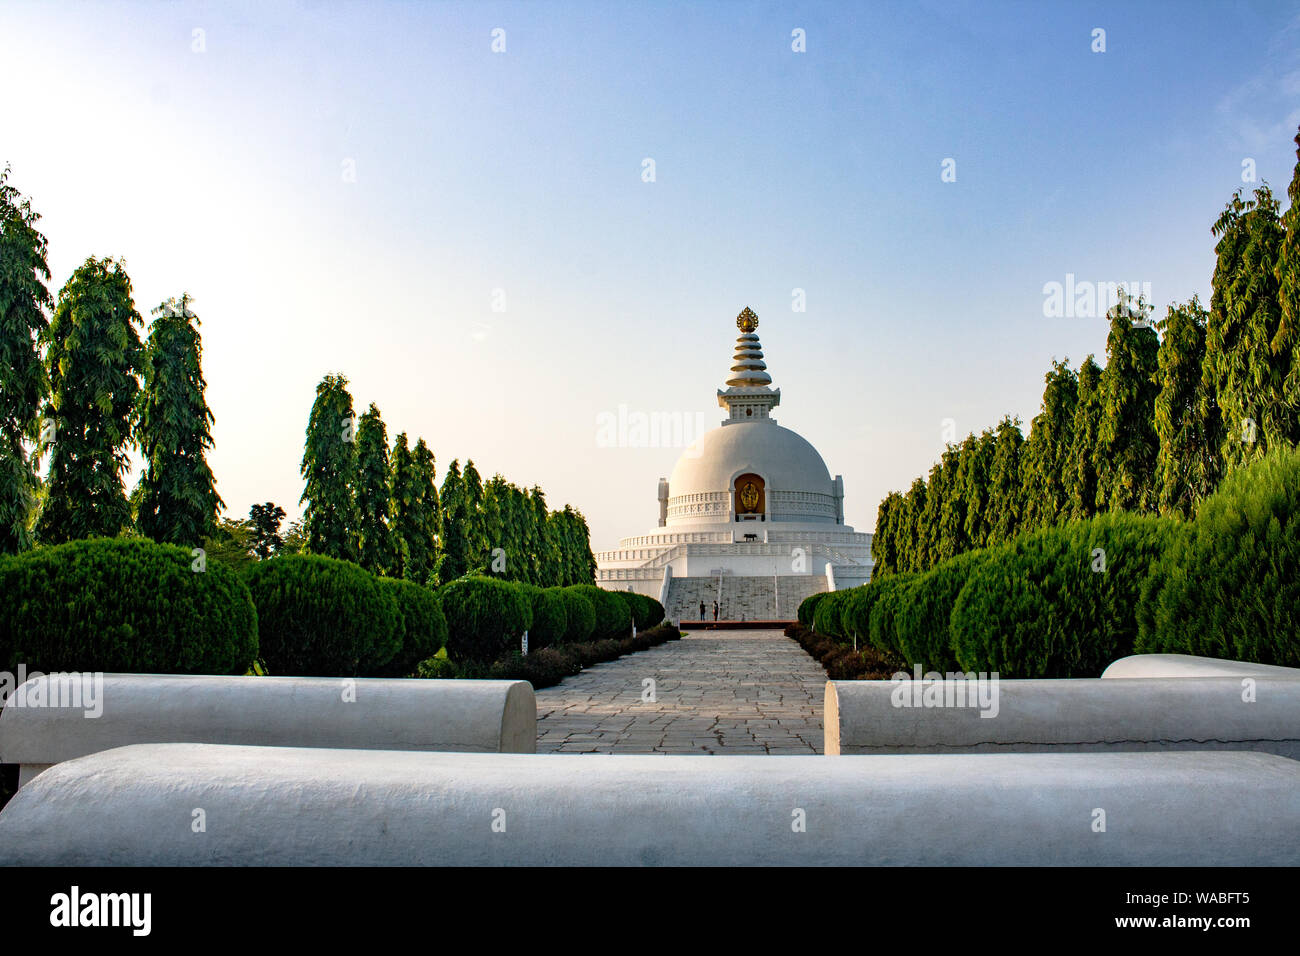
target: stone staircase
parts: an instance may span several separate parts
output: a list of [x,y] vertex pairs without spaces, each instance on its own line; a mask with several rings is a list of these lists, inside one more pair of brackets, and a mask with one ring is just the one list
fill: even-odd
[[[747,576],[723,575],[719,620],[794,620],[800,603],[809,595],[828,590],[825,575],[781,575],[776,578],[779,595],[774,595],[773,576]],[[706,618],[712,620],[714,600],[718,597],[718,576],[671,578],[666,610],[670,619],[699,620],[699,605],[702,600],[706,607]]]

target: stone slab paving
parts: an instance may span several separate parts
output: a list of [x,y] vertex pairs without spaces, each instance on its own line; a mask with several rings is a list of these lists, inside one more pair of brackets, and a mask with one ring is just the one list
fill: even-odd
[[[536,693],[538,720],[538,753],[808,754],[822,752],[825,669],[779,630],[698,631],[682,639],[596,666]],[[653,679],[655,701],[643,701],[644,680]]]

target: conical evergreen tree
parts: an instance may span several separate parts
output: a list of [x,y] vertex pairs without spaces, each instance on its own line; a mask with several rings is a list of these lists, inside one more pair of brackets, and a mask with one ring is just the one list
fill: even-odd
[[39,343],[49,323],[46,312],[54,304],[46,284],[49,280],[46,237],[35,227],[40,217],[31,209],[30,201],[9,184],[9,166],[0,171],[0,554],[15,553],[32,546],[30,524],[39,486],[36,453],[28,454],[27,443],[38,441],[41,404],[49,396],[49,379],[40,357]]
[[957,482],[965,508],[965,535],[970,548],[983,548],[988,544],[992,517],[990,498],[993,462],[997,437],[991,429],[986,429],[979,436],[971,435],[963,443],[959,466]]
[[960,445],[950,445],[943,455],[943,466],[946,489],[939,515],[940,535],[940,561],[969,550],[971,546],[966,534],[966,500],[962,462],[968,445],[964,442]]
[[358,563],[373,574],[387,575],[393,572],[395,557],[389,522],[391,468],[388,451],[386,428],[376,404],[372,403],[360,419],[356,435],[357,473],[355,489],[358,518]]
[[1155,507],[1154,478],[1158,445],[1154,425],[1154,404],[1157,393],[1158,339],[1148,320],[1150,308],[1142,299],[1134,301],[1123,296],[1110,313],[1111,324],[1107,345],[1107,363],[1100,380],[1101,412],[1098,440],[1097,469],[1098,477],[1097,504],[1099,510],[1149,511]]
[[1078,377],[1067,361],[1054,362],[1046,377],[1040,412],[1033,420],[1029,436],[1023,449],[1022,468],[1024,488],[1024,504],[1023,527],[1029,529],[1051,526],[1068,517],[1070,513],[1065,476],[1073,434],[1074,419],[1078,395]]
[[872,542],[872,554],[874,566],[872,573],[873,580],[900,572],[899,541],[899,526],[904,504],[903,496],[897,491],[888,494],[879,504],[875,529]]
[[1271,447],[1296,441],[1296,407],[1286,401],[1285,388],[1295,346],[1285,347],[1292,334],[1282,327],[1277,268],[1283,243],[1283,229],[1278,214],[1278,204],[1266,184],[1255,190],[1253,198],[1245,201],[1238,189],[1211,230],[1219,238],[1206,337],[1205,375],[1220,410],[1223,426],[1221,457],[1225,471],[1259,458]]
[[54,315],[47,332],[46,368],[50,378],[52,401],[46,415],[54,421],[57,430],[50,467],[48,494],[37,524],[37,538],[50,544],[94,536],[115,536],[130,524],[131,516],[123,481],[136,406],[143,349],[138,335],[141,318],[134,307],[130,280],[121,261],[91,258],[76,270],[60,292]]
[[1154,424],[1158,445],[1155,478],[1156,504],[1161,513],[1191,516],[1197,504],[1213,490],[1219,478],[1218,454],[1221,442],[1216,404],[1202,381],[1208,313],[1195,296],[1187,304],[1169,306],[1167,315],[1159,326],[1161,337],[1158,353],[1158,392],[1154,407]]
[[928,491],[926,483],[922,478],[915,478],[905,498],[905,512],[906,517],[903,543],[900,547],[900,552],[904,559],[902,567],[905,572],[916,572],[924,570],[929,566],[928,543],[924,528],[925,512]]
[[462,486],[466,507],[466,534],[468,562],[471,568],[489,568],[493,559],[484,523],[483,511],[484,491],[482,480],[472,459],[468,459],[462,474]]
[[[1278,331],[1272,344],[1273,355],[1288,363],[1282,387],[1283,396],[1290,410],[1300,410],[1300,130],[1294,139],[1297,149],[1297,162],[1288,188],[1289,206],[1282,218],[1284,234],[1278,254],[1275,269],[1280,316]],[[1300,436],[1292,433],[1291,442],[1300,442]]]
[[305,488],[299,502],[305,504],[303,521],[307,552],[356,562],[358,517],[354,493],[356,478],[356,423],[351,396],[347,390],[347,380],[342,374],[329,374],[319,383],[308,423],[301,473],[305,480]]
[[444,478],[439,496],[441,505],[442,529],[437,565],[437,580],[441,586],[467,573],[470,569],[467,533],[469,520],[462,477],[458,460],[453,460]]
[[398,578],[408,578],[410,540],[415,532],[416,517],[421,495],[415,480],[414,461],[406,433],[402,432],[396,436],[390,456],[389,501],[389,523],[393,551],[392,576]]
[[412,453],[413,482],[417,493],[411,519],[403,534],[407,552],[405,578],[421,584],[436,583],[436,565],[442,532],[440,496],[436,480],[436,458],[423,440],[418,439]]
[[145,463],[140,482],[137,527],[142,534],[158,542],[192,546],[215,534],[218,515],[224,504],[216,490],[214,476],[205,458],[213,443],[210,428],[214,418],[205,400],[205,382],[201,370],[202,350],[198,318],[189,308],[190,299],[185,293],[178,299],[169,299],[153,310],[154,317],[144,356],[144,382],[138,405],[137,439]]
[[1080,366],[1078,377],[1078,390],[1069,452],[1063,473],[1066,494],[1069,502],[1069,516],[1075,518],[1088,518],[1097,513],[1098,484],[1097,473],[1097,457],[1102,405],[1101,386],[1102,370],[1090,354]]
[[987,543],[992,544],[1010,540],[1021,528],[1023,505],[1023,494],[1020,467],[1021,450],[1024,442],[1019,419],[1005,416],[995,430],[995,442],[989,478],[989,532]]

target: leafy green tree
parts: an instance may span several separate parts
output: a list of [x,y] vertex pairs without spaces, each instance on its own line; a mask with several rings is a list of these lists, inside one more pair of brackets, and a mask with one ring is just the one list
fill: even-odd
[[596,562],[590,547],[589,529],[581,512],[566,504],[564,508],[558,515],[564,529],[564,578],[560,583],[565,586],[583,584],[593,584],[595,580]]
[[1074,419],[1078,397],[1078,377],[1067,361],[1054,362],[1046,377],[1040,413],[1033,419],[1029,436],[1022,451],[1022,467],[1024,490],[1023,528],[1030,529],[1053,525],[1069,517],[1070,505],[1066,482],[1066,471],[1073,434]]
[[1221,441],[1217,407],[1203,380],[1203,372],[1208,314],[1195,295],[1187,304],[1169,306],[1166,317],[1159,323],[1161,338],[1158,353],[1158,392],[1154,405],[1154,424],[1158,445],[1155,474],[1155,503],[1162,514],[1179,514],[1190,517],[1199,501],[1209,495],[1217,484],[1219,476],[1218,454]]
[[903,571],[912,572],[928,568],[930,559],[924,525],[928,490],[925,480],[916,477],[905,497],[903,541],[899,549],[903,559]]
[[504,567],[493,561],[489,561],[489,572],[494,576],[500,576],[510,580],[521,580],[523,554],[511,507],[510,486],[500,474],[496,474],[484,485],[481,509],[481,529],[489,555],[499,548],[505,556]]
[[466,527],[465,532],[469,562],[472,567],[489,567],[492,559],[490,547],[484,525],[483,507],[484,501],[484,490],[482,480],[472,460],[468,459],[462,474],[462,486],[466,507]]
[[540,487],[534,486],[529,493],[529,501],[536,545],[536,549],[532,556],[533,574],[533,583],[542,587],[548,587],[557,584],[555,574],[560,558],[559,550],[552,535],[548,532],[549,524],[549,512],[543,491]]
[[437,562],[437,580],[441,586],[466,574],[470,569],[470,558],[468,537],[468,511],[461,472],[458,460],[453,460],[444,478],[439,496],[442,514],[442,531]]
[[903,496],[897,491],[888,493],[878,506],[876,523],[872,541],[873,579],[878,579],[898,572],[900,557],[898,553],[898,525],[904,505]]
[[252,531],[252,551],[260,560],[265,560],[281,552],[284,545],[284,538],[278,533],[281,523],[286,515],[285,511],[273,502],[268,501],[264,504],[255,504],[250,507],[249,520]]
[[34,454],[29,457],[26,442],[38,440],[41,404],[49,395],[49,378],[41,360],[39,343],[49,323],[45,312],[54,304],[48,289],[47,240],[35,226],[41,217],[31,209],[30,201],[9,184],[9,166],[0,173],[0,554],[22,551],[32,546],[29,528],[40,486]]
[[390,476],[389,483],[390,505],[390,528],[393,547],[392,576],[406,579],[409,565],[410,539],[415,530],[415,517],[420,502],[421,492],[415,481],[414,461],[406,433],[397,434],[390,457]]
[[224,503],[216,491],[214,476],[206,460],[206,452],[214,446],[209,427],[214,419],[204,397],[205,383],[201,368],[202,350],[198,318],[189,308],[190,297],[184,293],[179,300],[171,298],[153,310],[154,317],[144,355],[144,385],[139,397],[136,436],[144,461],[136,523],[140,532],[158,542],[190,545],[211,534]]
[[[1274,354],[1289,361],[1282,388],[1285,401],[1291,410],[1300,410],[1300,130],[1295,137],[1297,161],[1288,190],[1289,206],[1282,218],[1283,238],[1276,258],[1275,273],[1280,316],[1278,329],[1272,344]],[[1292,442],[1300,442],[1300,436],[1292,433]]]
[[327,374],[318,385],[308,424],[301,473],[305,480],[305,487],[299,503],[305,503],[303,522],[307,552],[355,562],[358,556],[357,541],[358,514],[353,492],[356,480],[356,422],[351,394],[347,391],[347,378],[340,374]]
[[965,509],[965,536],[970,548],[982,548],[987,544],[992,525],[989,499],[996,437],[992,429],[986,429],[978,437],[972,434],[963,442],[959,463],[957,484]]
[[1150,308],[1141,298],[1135,301],[1122,294],[1120,300],[1109,312],[1111,322],[1107,345],[1107,363],[1100,380],[1101,412],[1098,435],[1097,470],[1098,475],[1097,506],[1102,509],[1144,512],[1155,510],[1154,477],[1158,445],[1154,424],[1154,404],[1158,389],[1158,338],[1148,319]]
[[74,272],[62,289],[47,333],[46,366],[51,385],[51,402],[46,415],[55,422],[56,432],[50,466],[48,495],[37,523],[37,538],[50,544],[82,538],[116,536],[129,525],[131,516],[123,480],[140,382],[143,349],[139,336],[140,317],[133,303],[131,282],[120,260],[90,258]]
[[1101,387],[1102,370],[1090,354],[1080,366],[1078,377],[1078,390],[1069,452],[1063,472],[1063,479],[1069,504],[1069,516],[1073,518],[1087,518],[1097,513],[1098,486],[1097,461],[1102,402]]
[[[944,540],[942,518],[952,480],[955,476],[955,459],[946,452],[931,468],[926,483],[925,504],[918,530],[918,538],[923,541],[923,550],[928,556],[928,567],[951,555],[949,542]],[[952,466],[944,468],[949,461]]]
[[1268,448],[1295,442],[1297,406],[1286,399],[1285,384],[1294,359],[1294,329],[1282,325],[1278,271],[1284,236],[1277,201],[1266,184],[1255,190],[1253,198],[1245,201],[1238,189],[1211,230],[1218,239],[1206,340],[1205,375],[1223,419],[1221,458],[1226,471],[1264,455]]
[[257,532],[252,521],[248,519],[221,518],[215,524],[211,533],[202,540],[208,563],[218,563],[240,573],[258,562],[257,548],[258,544]]
[[930,544],[931,565],[952,557],[963,547],[964,536],[959,528],[954,528],[949,519],[952,513],[953,507],[950,501],[955,495],[959,453],[958,446],[948,445],[936,465],[932,467],[929,478],[926,511],[926,528]]
[[968,446],[964,441],[961,445],[950,445],[943,455],[944,480],[946,488],[939,514],[940,561],[968,551],[971,546],[966,533],[966,514],[967,508],[964,481],[963,462]]
[[436,458],[423,440],[419,438],[412,452],[414,484],[418,494],[412,516],[403,533],[407,551],[406,579],[423,584],[435,581],[435,570],[442,527],[440,499],[436,478]]
[[1020,462],[1024,441],[1020,426],[1020,419],[1005,416],[995,430],[995,441],[989,477],[989,531],[987,543],[992,544],[1012,539],[1021,528],[1023,507],[1023,493]]
[[285,532],[281,543],[277,550],[277,554],[282,555],[304,554],[306,547],[306,538],[302,520],[294,520]]
[[390,481],[391,472],[385,423],[376,405],[372,402],[367,411],[361,416],[356,435],[357,472],[356,481],[356,503],[358,515],[358,563],[373,574],[387,576],[394,568],[394,550],[389,524],[391,488]]

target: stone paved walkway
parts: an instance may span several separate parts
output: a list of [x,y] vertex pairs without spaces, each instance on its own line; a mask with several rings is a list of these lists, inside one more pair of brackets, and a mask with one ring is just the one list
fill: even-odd
[[[823,737],[822,711],[826,674],[822,666],[779,630],[694,631],[691,636],[591,668],[537,693],[538,753],[610,753],[793,754],[821,753]],[[642,701],[646,678],[654,680],[655,702]]]

